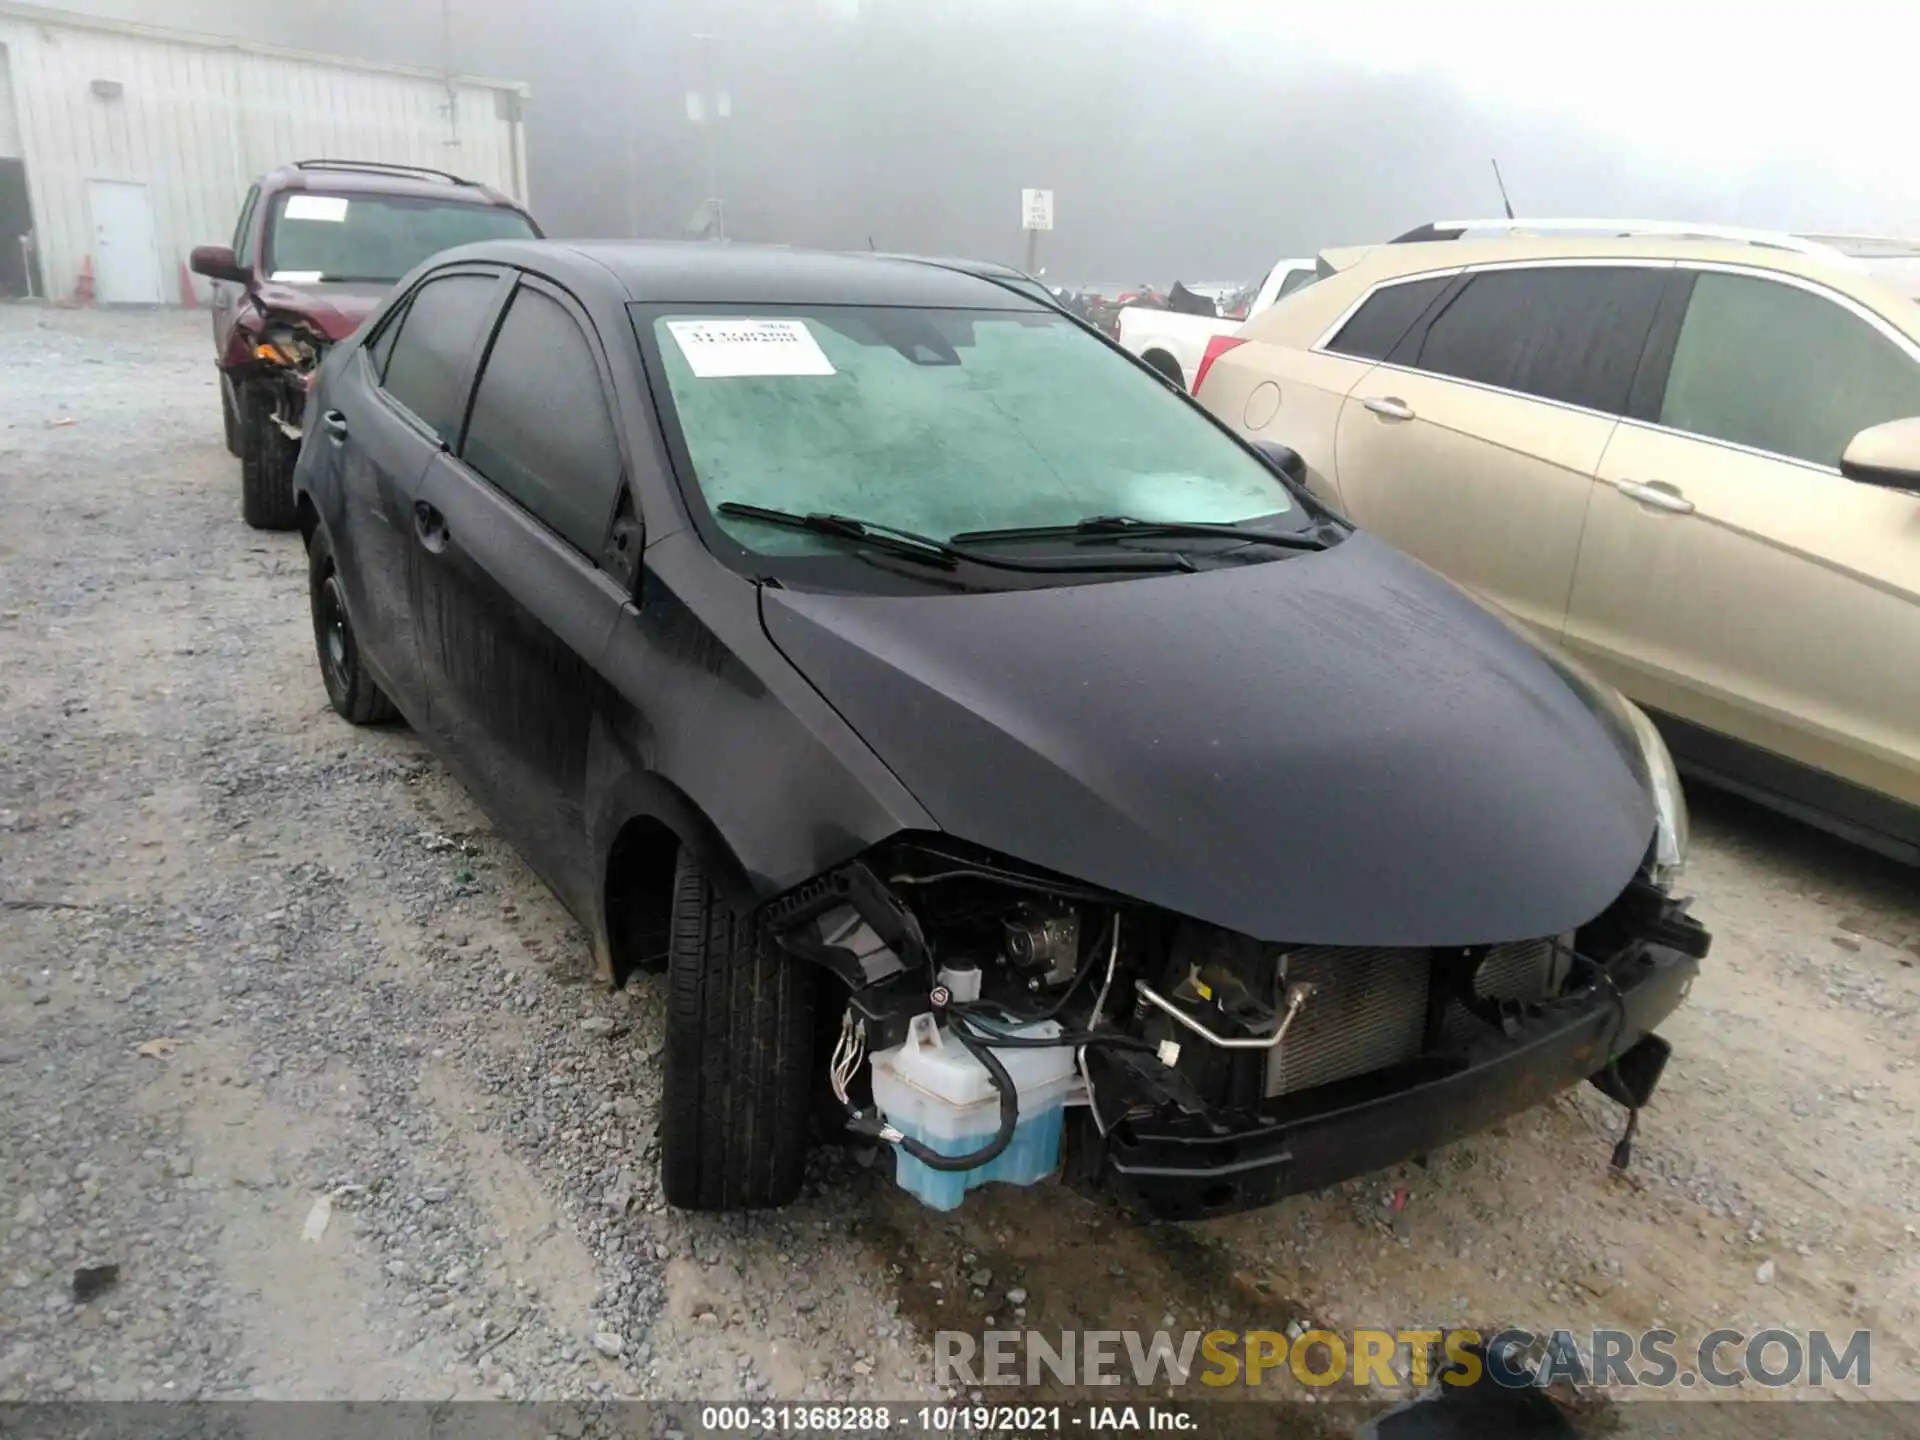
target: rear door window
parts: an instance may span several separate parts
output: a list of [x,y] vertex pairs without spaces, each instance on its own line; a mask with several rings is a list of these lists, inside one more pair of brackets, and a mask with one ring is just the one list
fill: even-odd
[[514,294],[489,352],[477,388],[462,457],[469,466],[579,550],[597,556],[605,538],[623,471],[621,454],[593,347],[567,305],[541,290],[524,283]]
[[1610,414],[1622,414],[1669,269],[1662,267],[1614,266],[1547,266],[1476,273],[1428,324],[1405,337],[1390,357],[1396,364]]
[[383,389],[450,444],[457,443],[465,396],[463,379],[499,282],[494,275],[467,272],[431,278],[414,293],[392,342],[383,377]]
[[1324,348],[1335,353],[1375,361],[1384,360],[1433,301],[1452,283],[1452,275],[1382,285],[1370,296]]
[[1658,419],[1666,427],[1834,468],[1857,432],[1890,420],[1920,415],[1920,364],[1867,321],[1828,298],[1796,286],[1757,277],[1703,271],[1697,277],[1679,334]]

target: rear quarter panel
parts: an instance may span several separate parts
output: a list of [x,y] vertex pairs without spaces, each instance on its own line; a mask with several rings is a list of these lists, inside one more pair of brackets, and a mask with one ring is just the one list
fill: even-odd
[[1197,398],[1215,416],[1249,441],[1273,441],[1292,447],[1306,463],[1308,488],[1318,497],[1343,511],[1347,508],[1338,488],[1335,442],[1341,410],[1347,396],[1373,368],[1372,364],[1251,339],[1216,359]]
[[1342,403],[1373,367],[1372,362],[1313,351],[1312,346],[1364,295],[1375,277],[1342,272],[1293,292],[1247,322],[1237,333],[1244,342],[1216,360],[1196,398],[1219,419],[1250,441],[1271,441],[1291,446],[1306,462],[1308,487],[1317,497],[1345,512],[1345,503],[1339,491],[1335,444]]

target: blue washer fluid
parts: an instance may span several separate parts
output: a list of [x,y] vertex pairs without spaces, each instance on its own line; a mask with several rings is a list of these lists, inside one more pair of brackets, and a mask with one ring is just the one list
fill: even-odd
[[[929,1013],[914,1019],[906,1042],[872,1057],[872,1081],[877,1107],[895,1129],[943,1155],[961,1155],[983,1147],[999,1129],[999,1097],[988,1070]],[[1014,1082],[1019,1104],[1019,1122],[1009,1146],[989,1164],[968,1171],[936,1171],[896,1146],[896,1182],[927,1206],[944,1212],[956,1208],[970,1189],[992,1182],[1028,1185],[1046,1177],[1058,1166],[1065,1102],[1076,1072],[1072,1048],[992,1048]],[[1052,1021],[1008,1030],[1019,1037],[1058,1036],[1061,1028]]]

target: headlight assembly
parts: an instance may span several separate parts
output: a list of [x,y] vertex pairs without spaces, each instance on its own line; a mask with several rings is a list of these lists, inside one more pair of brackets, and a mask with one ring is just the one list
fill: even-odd
[[1628,713],[1646,762],[1646,780],[1656,808],[1657,826],[1649,878],[1663,888],[1669,887],[1685,869],[1690,841],[1690,820],[1683,788],[1666,743],[1648,716],[1637,706],[1623,698],[1619,701]]
[[1540,653],[1620,741],[1653,803],[1656,815],[1656,831],[1648,862],[1648,879],[1667,889],[1685,869],[1690,837],[1690,821],[1680,777],[1663,737],[1646,713],[1614,689],[1565,656],[1542,648]]

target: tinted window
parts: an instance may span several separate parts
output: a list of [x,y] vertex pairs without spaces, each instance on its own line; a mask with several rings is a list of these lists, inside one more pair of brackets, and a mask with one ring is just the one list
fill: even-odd
[[1333,352],[1371,360],[1383,360],[1428,306],[1452,280],[1450,276],[1385,285],[1367,299],[1326,348]]
[[1429,371],[1613,414],[1622,413],[1668,271],[1653,267],[1555,267],[1491,272],[1475,276],[1430,324],[1414,355],[1394,355],[1395,360]]
[[430,280],[415,293],[391,346],[382,387],[450,443],[456,442],[464,397],[461,380],[497,284],[493,276],[462,274]]
[[1861,318],[1819,295],[1778,282],[1717,273],[1700,273],[1677,342],[1659,421],[1670,427],[1824,465],[1836,466],[1846,446],[1858,431],[1889,420],[1920,415],[1920,365]]
[[407,305],[403,302],[386,322],[381,330],[368,347],[368,354],[376,379],[384,378],[390,356],[401,328],[404,323]]
[[620,454],[592,350],[575,320],[560,303],[524,285],[516,292],[492,346],[476,392],[463,457],[471,467],[582,551],[596,556],[605,537],[622,471]]

